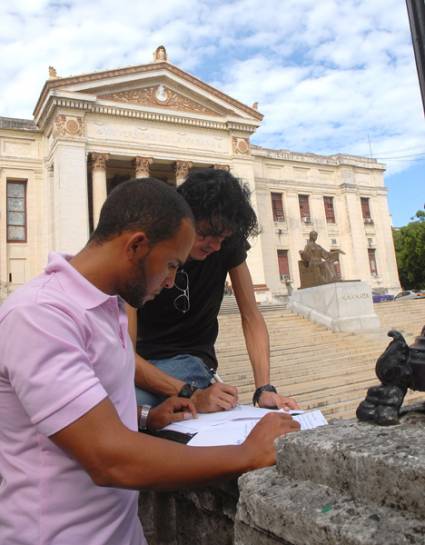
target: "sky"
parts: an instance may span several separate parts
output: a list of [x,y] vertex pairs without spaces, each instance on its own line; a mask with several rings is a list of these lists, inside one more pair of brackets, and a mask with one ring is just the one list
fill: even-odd
[[405,225],[425,201],[425,121],[404,0],[159,0],[96,0],[16,0],[0,3],[0,115],[31,119],[34,106],[48,73],[48,65],[54,65],[60,77],[150,62],[156,46],[165,45],[170,62],[248,105],[258,102],[264,121],[251,140],[255,144],[276,149],[325,154],[345,153],[375,157],[386,165],[385,183],[389,191],[389,205],[395,227]]

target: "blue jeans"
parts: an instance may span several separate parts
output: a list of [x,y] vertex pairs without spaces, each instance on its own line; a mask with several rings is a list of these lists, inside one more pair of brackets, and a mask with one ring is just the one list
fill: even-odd
[[[187,354],[182,354],[174,357],[156,360],[148,360],[159,369],[168,374],[186,383],[192,384],[198,388],[207,388],[211,382],[212,374],[207,368],[201,358]],[[158,395],[141,389],[135,386],[137,402],[138,406],[145,404],[155,406],[165,400],[167,396]]]

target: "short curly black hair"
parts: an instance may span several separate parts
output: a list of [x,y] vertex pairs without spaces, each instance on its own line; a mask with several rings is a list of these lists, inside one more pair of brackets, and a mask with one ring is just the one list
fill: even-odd
[[142,178],[129,180],[118,185],[111,191],[102,207],[98,224],[91,236],[89,242],[100,244],[126,231],[141,230],[145,232],[151,245],[173,237],[178,230],[183,219],[193,220],[193,215],[187,202],[176,193],[175,189],[164,182],[153,178]]
[[250,192],[247,186],[227,171],[220,169],[209,168],[196,170],[190,173],[184,183],[176,189],[185,199],[191,208],[196,222],[205,221],[209,223],[208,234],[221,237],[228,229],[232,234],[231,238],[246,239],[257,236],[260,231],[256,215],[250,201]]

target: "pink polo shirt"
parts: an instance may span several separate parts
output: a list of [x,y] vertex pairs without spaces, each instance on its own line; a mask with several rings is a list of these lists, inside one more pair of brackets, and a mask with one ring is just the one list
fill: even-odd
[[127,330],[127,320],[121,299],[101,292],[74,269],[63,255],[51,254],[45,272],[12,294],[0,307],[0,545],[141,545],[146,543],[137,514],[137,492],[115,488],[97,487],[80,464],[53,443],[49,436],[69,425],[108,396],[114,405],[123,423],[131,430],[137,430],[134,385],[134,354]]

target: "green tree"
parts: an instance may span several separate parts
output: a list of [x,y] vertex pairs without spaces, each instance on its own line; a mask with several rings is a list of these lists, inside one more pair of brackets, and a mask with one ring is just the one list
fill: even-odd
[[395,249],[400,281],[404,289],[421,289],[425,288],[425,211],[418,211],[409,223],[405,226],[393,231]]

